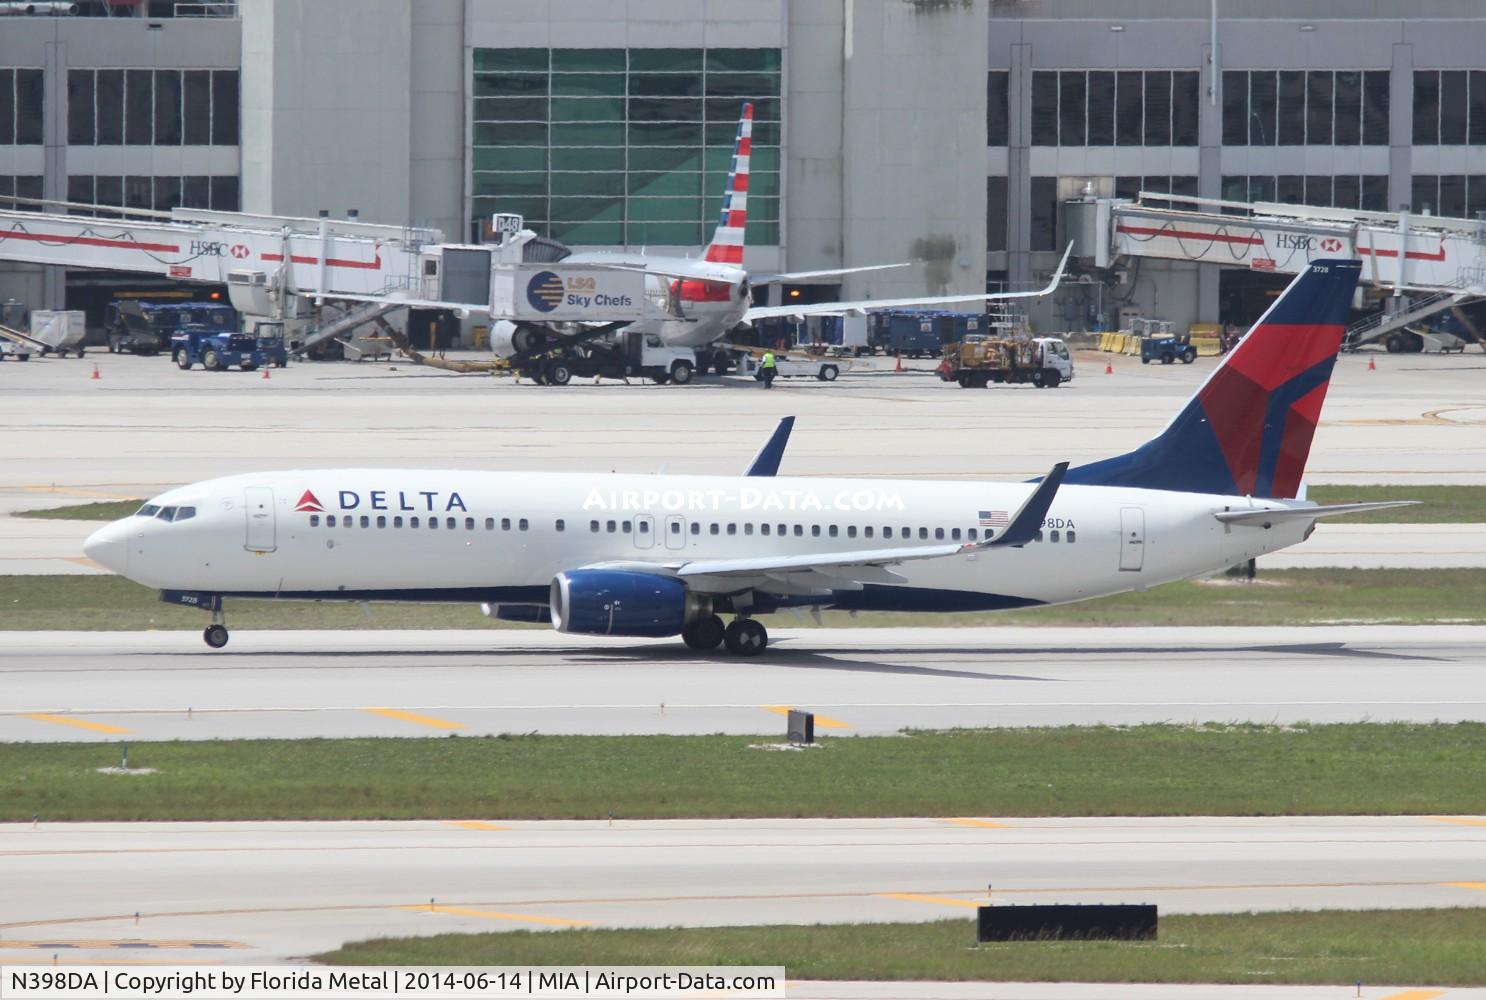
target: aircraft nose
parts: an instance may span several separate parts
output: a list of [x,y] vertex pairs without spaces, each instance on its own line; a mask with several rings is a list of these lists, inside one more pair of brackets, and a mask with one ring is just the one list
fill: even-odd
[[127,519],[113,522],[94,532],[84,543],[84,554],[91,560],[120,575],[124,575],[127,569],[130,537],[132,526]]

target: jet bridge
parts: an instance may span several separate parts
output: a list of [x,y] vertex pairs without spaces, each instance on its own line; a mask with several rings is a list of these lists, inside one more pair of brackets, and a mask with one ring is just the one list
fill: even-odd
[[[0,210],[0,260],[151,274],[180,281],[227,284],[233,305],[248,318],[287,322],[294,336],[315,335],[319,306],[328,300],[346,303],[378,303],[488,313],[495,319],[544,324],[559,322],[629,322],[667,316],[665,297],[647,296],[643,273],[562,262],[568,251],[522,228],[520,217],[500,217],[491,228],[493,243],[446,244],[440,231],[363,223],[358,220],[313,219],[179,209],[157,212],[48,201],[35,203],[40,211]],[[377,309],[359,310],[370,320]]]
[[1388,309],[1382,319],[1370,317],[1349,330],[1348,346],[1356,347],[1439,312],[1486,295],[1486,219],[1466,220],[1402,212],[1394,214],[1309,206],[1238,202],[1142,191],[1135,201],[1093,198],[1065,203],[1065,217],[1076,255],[1097,268],[1111,268],[1130,258],[1153,258],[1212,264],[1282,274],[1300,273],[1313,259],[1358,258],[1363,262],[1361,281],[1411,298]]

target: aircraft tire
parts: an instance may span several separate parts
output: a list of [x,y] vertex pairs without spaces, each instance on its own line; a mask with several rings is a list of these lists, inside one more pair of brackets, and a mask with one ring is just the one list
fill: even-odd
[[203,629],[203,640],[210,648],[217,649],[223,648],[228,643],[229,635],[227,628],[220,624],[213,624]]
[[729,652],[736,656],[743,657],[758,656],[764,652],[768,643],[767,631],[762,624],[752,619],[740,618],[726,627],[724,641]]
[[700,651],[709,651],[715,649],[724,642],[726,627],[721,618],[716,615],[711,615],[693,622],[686,626],[682,633],[683,641],[689,648]]

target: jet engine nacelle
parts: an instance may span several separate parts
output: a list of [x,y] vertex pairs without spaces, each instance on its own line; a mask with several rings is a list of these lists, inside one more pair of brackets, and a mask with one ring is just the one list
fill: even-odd
[[508,358],[520,355],[530,355],[539,353],[544,344],[545,338],[537,331],[529,327],[522,326],[507,320],[498,320],[492,324],[490,332],[490,345],[493,352],[499,357]]
[[679,634],[685,625],[704,614],[704,600],[690,593],[680,580],[656,574],[594,569],[559,573],[552,582],[550,593],[551,621],[557,631],[567,633],[648,637],[663,637]]

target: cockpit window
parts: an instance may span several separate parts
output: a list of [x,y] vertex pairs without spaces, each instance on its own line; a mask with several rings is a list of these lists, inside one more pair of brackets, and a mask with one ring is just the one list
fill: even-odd
[[173,519],[176,523],[196,516],[196,508],[192,506],[180,506],[177,510]]
[[145,504],[137,511],[135,516],[146,517],[154,517],[159,512],[160,508],[158,505],[150,504]]
[[157,516],[164,521],[171,521],[174,517],[177,510],[176,506],[167,506],[162,508]]

